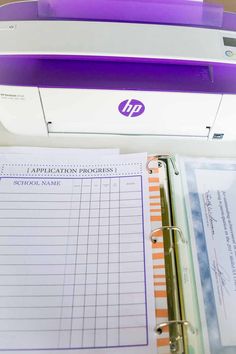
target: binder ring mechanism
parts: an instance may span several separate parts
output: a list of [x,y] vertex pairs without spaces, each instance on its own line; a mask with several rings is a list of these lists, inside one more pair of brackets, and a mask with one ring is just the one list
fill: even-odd
[[[195,329],[189,321],[183,320],[168,320],[170,321],[163,322],[157,325],[155,329],[155,332],[159,335],[161,335],[165,327],[169,327],[175,325],[180,325],[182,328],[183,331],[186,326],[189,329],[193,335],[197,335],[198,333],[197,329]],[[182,335],[177,335],[175,336],[170,338],[169,343],[171,352],[175,352],[177,351],[179,346],[178,343],[178,342],[182,342],[183,338]]]
[[[163,231],[165,230],[169,231],[173,231],[177,233],[179,237],[179,238],[183,244],[187,244],[187,240],[185,239],[182,231],[179,227],[173,226],[162,226],[162,227],[152,230],[150,237],[152,243],[155,244],[158,242],[158,237],[160,236],[156,236],[155,233],[159,231]],[[169,250],[169,254],[171,252],[174,247],[173,242],[172,240],[171,246]]]
[[172,320],[164,322],[157,324],[155,331],[155,332],[160,335],[163,332],[163,328],[169,327],[173,325],[180,325],[183,327],[181,328],[188,327],[192,334],[196,335],[197,333],[197,331],[189,321],[183,320]]
[[179,175],[179,170],[178,170],[175,162],[175,158],[169,155],[155,155],[147,162],[146,167],[149,174],[151,174],[153,173],[153,169],[150,167],[150,163],[153,161],[158,161],[158,167],[161,167],[166,165],[164,161],[161,160],[163,159],[170,160],[171,163],[174,171],[175,175]]

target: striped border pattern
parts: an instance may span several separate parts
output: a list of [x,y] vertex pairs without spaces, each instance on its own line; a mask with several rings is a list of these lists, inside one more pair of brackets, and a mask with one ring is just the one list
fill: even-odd
[[[156,317],[156,322],[158,323],[168,321],[167,293],[166,286],[165,265],[164,254],[163,235],[161,231],[154,233],[155,236],[158,236],[158,242],[152,245],[153,270],[154,284],[155,307]],[[151,228],[153,230],[162,226],[161,213],[160,187],[159,174],[159,168],[152,168],[153,173],[149,179],[150,210]],[[163,331],[162,335],[158,336],[157,340],[158,354],[170,354],[169,339],[169,332],[167,327]]]

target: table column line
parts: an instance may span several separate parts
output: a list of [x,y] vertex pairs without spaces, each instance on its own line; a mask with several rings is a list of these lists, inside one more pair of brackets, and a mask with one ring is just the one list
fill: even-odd
[[[58,340],[58,347],[60,347],[61,332],[62,328],[62,324],[63,306],[64,299],[65,283],[66,272],[67,264],[67,254],[69,238],[68,236],[70,228],[70,222],[69,220],[67,235],[68,239],[67,237],[66,252],[66,258],[64,268],[63,286],[62,298],[61,302],[60,319],[59,325]],[[72,187],[70,199],[70,208],[69,219],[70,221],[71,211],[72,203],[73,193],[74,183],[72,180]]]
[[106,346],[108,346],[108,337],[109,329],[108,316],[109,306],[108,308],[109,302],[109,271],[110,249],[110,213],[111,195],[111,179],[109,179],[109,198],[108,203],[109,207],[108,216],[108,260],[107,277],[107,301],[106,318]]
[[88,252],[89,248],[90,232],[90,223],[91,213],[91,209],[92,183],[93,179],[89,179],[90,181],[90,187],[89,200],[88,220],[88,225],[87,244],[86,258],[85,275],[85,280],[84,299],[84,303],[82,319],[82,330],[81,345],[82,349],[84,346],[84,336],[85,328],[84,330],[85,317],[86,299],[87,280],[88,270]]
[[94,347],[96,347],[96,343],[97,319],[97,310],[98,304],[97,306],[98,288],[98,271],[99,257],[99,253],[100,235],[100,225],[101,203],[101,190],[102,180],[100,179],[99,197],[99,207],[98,224],[98,234],[97,251],[97,262],[96,285],[96,290],[95,297],[96,295],[95,304],[95,321],[94,338]]
[[76,273],[77,261],[79,245],[78,246],[79,232],[80,220],[81,206],[82,196],[81,198],[82,193],[82,189],[83,179],[80,184],[80,195],[78,219],[78,224],[77,231],[76,246],[74,270],[74,279],[73,283],[72,300],[71,318],[70,329],[70,334],[69,345],[70,349],[72,346],[72,342],[73,324],[73,319],[74,305],[76,281]]
[[119,240],[119,251],[118,256],[119,254],[118,263],[119,261],[118,265],[119,269],[118,267],[118,344],[120,347],[120,319],[121,315],[120,310],[120,285],[121,281],[120,270],[120,261],[121,243],[121,235],[120,231],[121,217],[121,210],[120,201],[120,197],[121,181],[119,177],[119,192],[118,190],[119,198],[119,205],[118,210],[119,216],[118,214],[119,222],[118,234]]

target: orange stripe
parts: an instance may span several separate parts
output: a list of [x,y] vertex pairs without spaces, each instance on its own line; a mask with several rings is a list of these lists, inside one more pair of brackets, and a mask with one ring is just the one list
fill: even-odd
[[153,177],[149,178],[149,183],[159,183],[159,178],[156,178]]
[[161,206],[161,203],[150,203],[150,206]]
[[151,214],[152,213],[159,212],[160,214],[161,210],[162,209],[150,209]]
[[158,318],[163,317],[168,318],[168,310],[166,309],[156,309],[156,316],[157,318],[160,317]]
[[169,346],[167,345],[169,345],[169,338],[160,338],[158,339],[157,340],[157,347]]
[[157,248],[164,248],[164,243],[162,242],[157,242],[152,244],[154,249]]
[[158,230],[152,233],[153,236],[158,236],[156,237],[160,236],[163,236],[162,230]]
[[151,199],[160,199],[160,196],[158,195],[153,195],[148,197]]
[[[153,269],[164,269],[165,267],[165,265],[163,264],[159,264],[161,265],[153,265]],[[155,277],[155,276],[154,275],[154,277]]]
[[153,260],[160,259],[164,259],[164,254],[162,253],[154,253],[156,254],[152,254],[152,258]]
[[159,291],[154,291],[155,297],[167,297],[167,292],[163,290],[157,290]]
[[154,215],[156,216],[151,216],[150,220],[151,218],[151,221],[161,221],[162,219],[160,215]]
[[154,286],[162,286],[167,284],[164,282],[154,282]]
[[160,190],[160,189],[159,185],[154,185],[156,186],[149,186],[149,191],[151,192],[155,191],[159,192]]
[[166,276],[162,274],[156,274],[152,277],[157,278],[163,278],[161,279],[166,278]]
[[153,174],[154,173],[159,173],[159,169],[157,168],[151,168]]

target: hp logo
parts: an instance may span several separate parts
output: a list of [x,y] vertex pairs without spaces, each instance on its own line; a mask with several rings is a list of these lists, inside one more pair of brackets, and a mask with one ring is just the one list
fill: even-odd
[[143,103],[141,101],[133,99],[129,100],[128,99],[122,102],[121,102],[118,108],[120,113],[125,116],[128,117],[135,117],[139,116],[144,113],[145,109],[145,107]]

